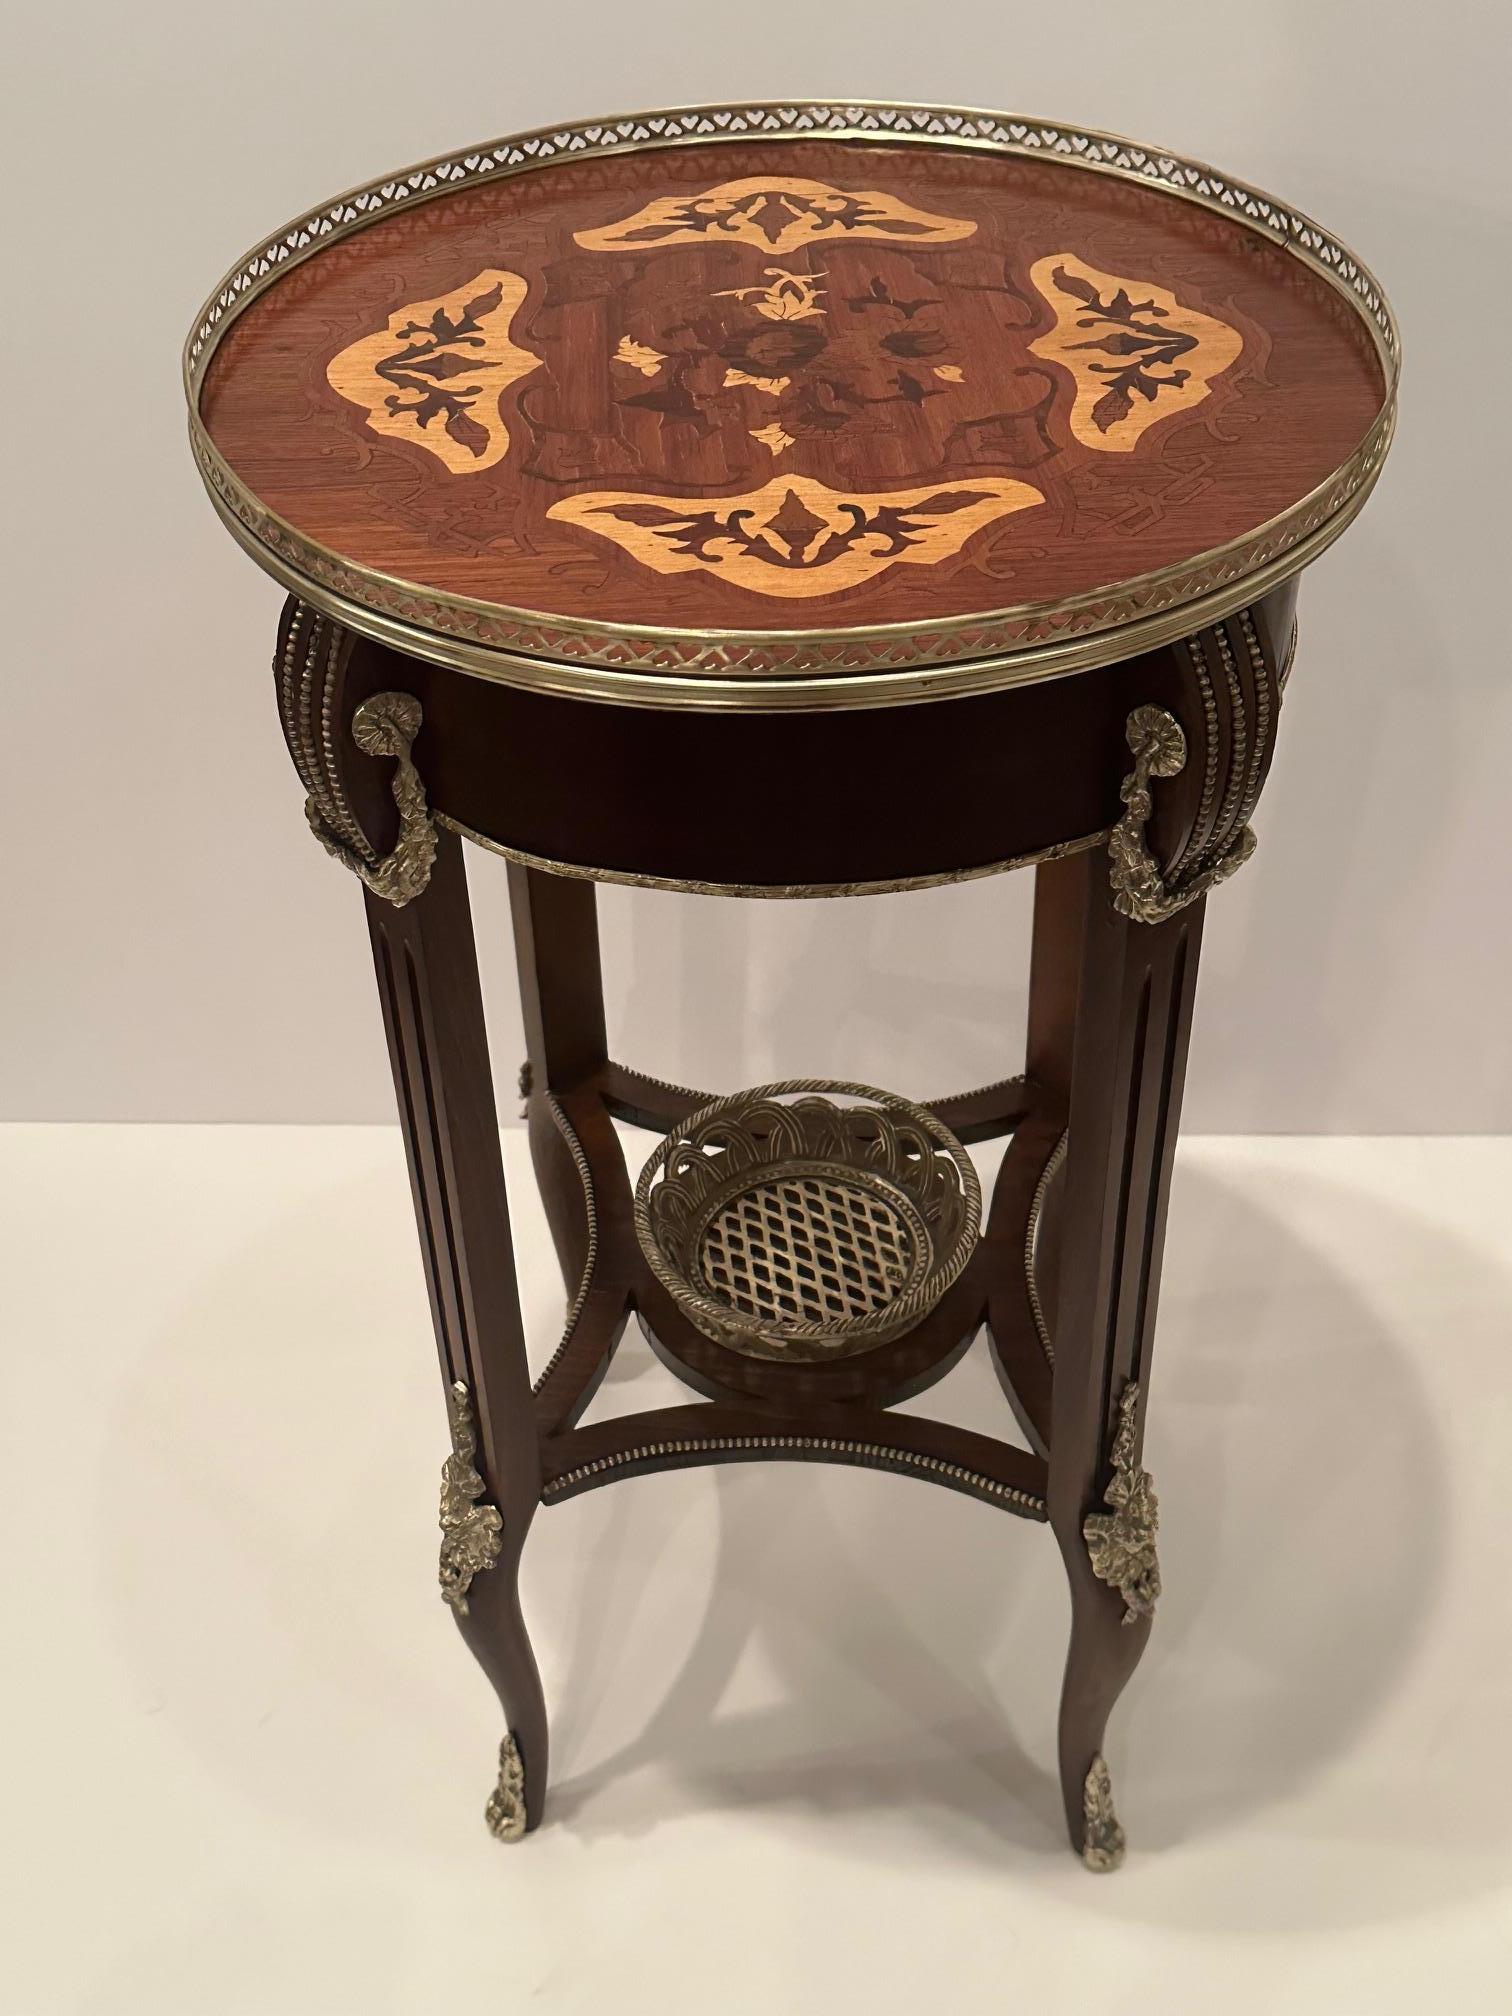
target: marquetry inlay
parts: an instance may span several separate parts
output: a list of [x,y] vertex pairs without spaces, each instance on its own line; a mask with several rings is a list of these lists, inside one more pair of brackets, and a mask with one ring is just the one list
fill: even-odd
[[937,215],[914,207],[893,191],[851,191],[804,178],[759,175],[717,185],[700,193],[657,196],[616,225],[575,232],[576,243],[591,251],[639,252],[657,246],[738,241],[773,254],[785,253],[813,243],[841,239],[934,244],[969,238],[979,228],[972,219]]
[[1034,353],[1065,367],[1076,384],[1068,425],[1078,442],[1095,449],[1132,451],[1147,428],[1198,404],[1208,396],[1213,381],[1240,357],[1244,341],[1236,329],[1181,302],[1174,293],[1147,280],[1121,278],[1099,271],[1069,252],[1037,260],[1029,274],[1035,287],[1057,312],[1056,328],[1030,345]]
[[527,294],[527,283],[516,273],[490,268],[441,298],[411,302],[389,316],[383,329],[344,348],[329,364],[326,375],[333,390],[363,410],[367,426],[377,433],[415,444],[436,456],[451,473],[462,474],[489,468],[507,453],[510,439],[500,400],[516,379],[535,369],[541,359],[510,341],[510,323]]
[[776,134],[577,157],[553,144],[526,172],[494,178],[459,171],[418,202],[375,215],[264,282],[216,342],[199,399],[205,433],[246,498],[221,497],[254,532],[265,507],[279,554],[385,618],[537,657],[605,656],[676,670],[709,661],[804,671],[806,633],[825,660],[858,670],[1060,641],[1170,601],[1161,589],[1113,590],[1191,572],[1174,599],[1203,590],[1212,556],[1303,510],[1362,453],[1385,396],[1381,363],[1362,316],[1302,258],[1231,217],[1065,159]]
[[931,566],[958,553],[976,531],[1002,517],[1045,501],[1031,485],[1004,478],[951,487],[930,485],[881,494],[836,493],[814,479],[778,476],[756,491],[714,500],[627,492],[578,494],[553,506],[550,513],[611,540],[660,574],[716,569],[724,579],[767,596],[810,597],[857,585],[896,563]]

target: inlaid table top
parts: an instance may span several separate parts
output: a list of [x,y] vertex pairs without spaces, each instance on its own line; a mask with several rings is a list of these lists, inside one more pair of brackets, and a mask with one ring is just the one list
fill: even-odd
[[257,559],[304,598],[402,649],[514,683],[651,704],[846,705],[979,690],[1103,663],[1214,621],[1294,573],[1342,529],[1369,492],[1393,424],[1397,344],[1389,310],[1369,274],[1322,228],[1212,171],[1114,139],[986,115],[876,107],[797,106],[710,110],[523,136],[353,192],[257,248],[210,301],[185,354],[195,451],[218,508]]

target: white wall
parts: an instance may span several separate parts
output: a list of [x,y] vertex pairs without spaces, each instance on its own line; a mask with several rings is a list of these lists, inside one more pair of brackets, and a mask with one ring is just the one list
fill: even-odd
[[[1503,94],[1512,46],[1501,0],[1042,1],[689,4],[320,3],[94,5],[18,10],[7,38],[12,169],[4,443],[9,659],[3,714],[7,913],[0,1112],[15,1117],[381,1119],[391,1112],[356,885],[313,847],[277,729],[268,664],[280,594],[221,532],[190,468],[176,376],[180,338],[212,279],[263,232],[328,193],[431,153],[552,119],[734,96],[858,95],[990,105],[1106,126],[1213,160],[1322,217],[1382,276],[1404,325],[1407,360],[1398,446],[1368,511],[1304,587],[1303,638],[1254,864],[1212,903],[1187,1118],[1196,1130],[1452,1131],[1512,1128],[1508,781],[1512,704],[1506,644],[1512,237]],[[844,1070],[925,1093],[1008,1069],[1020,1018],[1025,878],[847,905],[736,904],[616,891],[603,898],[620,1053],[664,1075],[728,1085],[781,1069]],[[511,1071],[518,1046],[496,863],[482,863],[488,971]]]

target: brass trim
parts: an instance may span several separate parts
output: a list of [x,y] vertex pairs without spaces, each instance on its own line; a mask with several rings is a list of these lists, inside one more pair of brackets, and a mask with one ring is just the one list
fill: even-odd
[[1087,1868],[1096,1873],[1109,1873],[1120,1867],[1125,1857],[1127,1843],[1124,1830],[1118,1821],[1113,1800],[1110,1771],[1102,1754],[1097,1753],[1084,1780],[1082,1860]]
[[627,1073],[645,1085],[657,1090],[670,1093],[688,1102],[692,1111],[709,1103],[715,1095],[707,1091],[684,1086],[641,1071],[635,1067],[617,1063],[616,1068]]
[[[712,1340],[749,1357],[818,1363],[872,1347],[900,1335],[932,1309],[964,1270],[979,1241],[981,1186],[968,1153],[935,1114],[884,1090],[848,1081],[791,1078],[716,1098],[666,1132],[642,1167],[634,1192],[633,1221],[641,1252],[652,1273],[687,1320]],[[797,1194],[806,1183],[872,1192],[880,1213],[906,1223],[910,1257],[906,1273],[891,1280],[892,1299],[864,1308],[837,1308],[832,1291],[816,1296],[823,1313],[800,1313],[789,1298],[778,1297],[761,1313],[720,1292],[704,1275],[699,1244],[711,1214],[757,1185]],[[811,1205],[797,1196],[789,1207],[802,1222]],[[815,1252],[821,1242],[808,1227],[804,1235]],[[814,1258],[810,1264],[823,1283],[824,1267]],[[833,1104],[838,1097],[858,1102],[844,1109]]]
[[1172,778],[1184,768],[1187,755],[1186,737],[1173,715],[1158,706],[1146,705],[1134,709],[1128,717],[1125,735],[1136,762],[1119,789],[1126,810],[1109,835],[1110,877],[1115,909],[1136,922],[1153,924],[1165,921],[1234,873],[1253,855],[1257,842],[1253,830],[1246,824],[1219,858],[1178,886],[1168,884],[1146,841],[1146,830],[1153,811],[1151,777]]
[[1110,1452],[1112,1475],[1103,1495],[1108,1512],[1087,1514],[1083,1522],[1083,1535],[1094,1574],[1119,1592],[1125,1604],[1123,1625],[1132,1625],[1141,1617],[1152,1617],[1162,1588],[1157,1554],[1158,1504],[1150,1474],[1137,1463],[1135,1455],[1140,1387],[1133,1379],[1125,1385],[1119,1403],[1119,1417]]
[[1278,671],[1278,688],[1283,694],[1295,663],[1299,639],[1299,620],[1294,618],[1284,659]]
[[561,877],[678,893],[775,900],[823,899],[903,892],[968,882],[1088,851],[1108,840],[1108,828],[1036,851],[989,864],[912,877],[850,883],[757,885],[657,876],[636,871],[561,862],[498,842],[445,813],[436,813],[435,822],[484,849],[523,866]]
[[305,800],[305,814],[312,831],[328,854],[358,875],[368,890],[397,907],[403,907],[426,889],[435,858],[439,839],[427,805],[424,786],[409,754],[424,717],[420,703],[412,694],[385,691],[371,696],[358,707],[351,722],[353,739],[366,754],[397,759],[391,789],[399,816],[399,834],[392,853],[374,862],[341,839],[327,826],[313,794]]
[[1069,1142],[1069,1128],[1061,1134],[1040,1172],[1032,1198],[1026,1224],[1024,1251],[1025,1286],[1033,1323],[1047,1363],[1053,1367],[1055,1362],[1055,1345],[1044,1310],[1037,1275],[1037,1244],[1039,1228],[1050,1186],[1065,1160]]
[[[1006,1092],[1027,1085],[1027,1075],[1021,1072],[998,1080],[922,1100],[918,1103],[931,1112],[937,1112],[939,1108],[962,1104],[980,1099],[989,1094]],[[695,1110],[711,1103],[717,1095],[660,1078],[620,1062],[615,1067],[649,1087],[670,1093],[688,1102],[690,1108]]]
[[507,1844],[522,1839],[526,1830],[525,1778],[524,1767],[515,1737],[511,1732],[501,1741],[497,1782],[486,1803],[485,1820],[491,1836]]
[[[416,656],[515,685],[608,702],[778,711],[807,707],[868,707],[995,690],[1132,656],[1222,619],[1295,573],[1340,534],[1364,502],[1391,442],[1400,362],[1400,334],[1378,282],[1342,243],[1304,214],[1199,162],[1102,132],[977,110],[876,103],[708,106],[543,129],[453,154],[347,192],[265,240],[231,270],[208,299],[184,347],[183,367],[191,440],[202,477],[227,526],[267,572],[349,627]],[[1075,597],[945,620],[810,631],[662,630],[526,612],[421,588],[346,560],[263,507],[220,457],[198,416],[198,388],[226,325],[288,268],[373,220],[462,184],[535,171],[556,159],[774,137],[893,142],[1031,157],[1044,156],[1146,186],[1233,218],[1286,249],[1349,301],[1371,332],[1386,382],[1381,410],[1355,450],[1324,483],[1268,523],[1186,562]]]
[[[598,1258],[599,1232],[596,1199],[591,1166],[576,1133],[560,1103],[548,1090],[544,1095],[548,1111],[571,1155],[583,1192],[587,1233],[584,1263],[577,1291],[567,1313],[559,1340],[551,1356],[533,1383],[532,1395],[539,1396],[571,1344],[588,1298]],[[522,1075],[531,1068],[528,1063],[522,1069]]]
[[446,1394],[453,1452],[443,1464],[439,1516],[442,1537],[438,1568],[442,1598],[460,1619],[469,1614],[468,1591],[475,1577],[495,1565],[501,1553],[503,1521],[500,1512],[483,1498],[488,1486],[473,1464],[477,1449],[476,1429],[468,1386],[459,1380],[451,1385]]
[[1027,1517],[1043,1521],[1048,1513],[1045,1499],[950,1461],[916,1451],[845,1437],[760,1434],[695,1437],[649,1443],[601,1457],[563,1472],[543,1486],[543,1500],[549,1502],[594,1479],[608,1481],[614,1472],[634,1463],[690,1457],[758,1454],[808,1456],[914,1473],[926,1479],[946,1482],[986,1501],[1007,1506]]
[[980,1085],[967,1087],[960,1091],[932,1098],[919,1102],[932,1111],[953,1105],[959,1105],[982,1098],[989,1094],[1006,1092],[1016,1088],[1026,1087],[1028,1083],[1027,1073],[1020,1072]]

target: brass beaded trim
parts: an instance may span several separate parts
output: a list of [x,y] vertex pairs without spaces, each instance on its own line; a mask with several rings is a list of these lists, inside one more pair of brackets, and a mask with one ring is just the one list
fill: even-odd
[[1205,724],[1206,754],[1199,806],[1186,840],[1169,870],[1170,879],[1177,880],[1209,830],[1209,822],[1217,792],[1219,745],[1217,703],[1202,633],[1186,639],[1186,650],[1198,684]]
[[548,1091],[545,1095],[547,1107],[572,1156],[583,1190],[587,1227],[587,1247],[582,1275],[576,1295],[568,1311],[560,1339],[550,1358],[534,1382],[532,1390],[536,1396],[540,1394],[569,1347],[589,1295],[598,1255],[599,1233],[595,1193],[590,1164],[578,1138],[558,1100]]
[[1247,823],[1258,802],[1261,786],[1261,770],[1270,731],[1271,697],[1265,655],[1251,611],[1246,607],[1238,616],[1251,664],[1256,697],[1256,727],[1254,747],[1238,813],[1241,824]]
[[1031,1518],[1042,1519],[1047,1515],[1045,1499],[941,1458],[878,1444],[848,1439],[783,1435],[705,1437],[650,1443],[608,1455],[565,1471],[544,1486],[543,1496],[547,1501],[582,1483],[637,1462],[684,1455],[793,1450],[833,1456],[869,1467],[915,1470],[918,1474],[955,1483],[989,1501],[1013,1507]]
[[1024,1270],[1027,1295],[1035,1328],[1047,1363],[1053,1367],[1055,1360],[1055,1346],[1044,1311],[1038,1284],[1036,1261],[1036,1246],[1040,1222],[1050,1185],[1065,1159],[1069,1141],[1069,1128],[1061,1134],[1040,1174],[1032,1199],[1026,1226],[1024,1253]]
[[[336,664],[343,640],[341,628],[304,601],[296,600],[291,611],[278,666],[280,705],[286,737],[299,775],[325,829],[371,865],[378,856],[347,801],[336,756],[333,715]],[[320,745],[315,742],[312,701],[319,695]]]
[[[1231,831],[1238,806],[1244,793],[1251,753],[1248,718],[1237,662],[1225,626],[1217,625],[1212,633],[1216,640],[1230,699],[1230,736],[1229,773],[1218,816],[1217,829],[1220,833]],[[1263,686],[1264,673],[1262,666],[1260,675]]]

